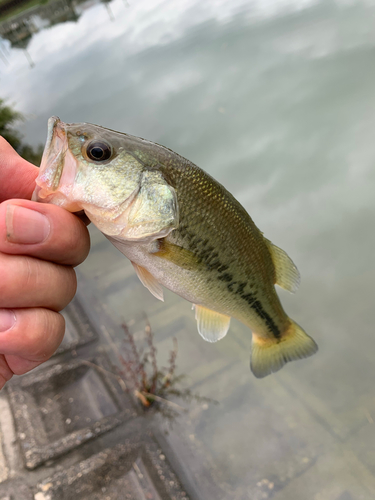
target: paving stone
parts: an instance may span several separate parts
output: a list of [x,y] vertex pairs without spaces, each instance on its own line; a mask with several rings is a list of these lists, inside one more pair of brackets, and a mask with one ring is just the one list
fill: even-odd
[[22,459],[19,448],[16,444],[16,432],[8,397],[6,391],[3,389],[0,393],[0,431],[2,443],[0,454],[0,475],[2,479],[0,483],[10,478],[15,476],[16,472],[19,468],[19,464],[22,464]]
[[0,485],[0,500],[33,500],[32,492],[30,488],[24,484],[24,482],[20,480],[9,481],[4,483]]
[[375,478],[371,473],[349,449],[346,444],[337,444],[332,447],[308,467],[305,472],[292,480],[281,491],[275,492],[275,495],[270,494],[263,498],[272,498],[272,500],[308,499],[315,500],[370,500],[375,498]]
[[[8,473],[9,473],[6,459],[4,454],[3,447],[3,440],[1,428],[0,429],[0,484],[8,478]],[[2,500],[1,497],[0,500]]]
[[58,354],[74,349],[80,346],[97,339],[98,335],[93,326],[90,322],[85,312],[78,299],[76,298],[62,311],[66,324],[66,328],[64,338],[62,343],[55,353]]
[[366,423],[359,431],[355,433],[348,439],[346,443],[349,448],[355,453],[358,458],[372,473],[375,477],[375,454],[374,449],[375,443],[375,426],[374,422],[370,416],[371,421]]
[[184,492],[161,451],[155,441],[147,435],[139,435],[126,440],[126,442],[96,454],[65,471],[57,473],[38,484],[35,490],[34,499],[41,500],[97,500],[188,500],[186,493]]
[[[335,441],[328,431],[309,413],[300,401],[294,401],[286,389],[274,378],[265,379],[261,385],[255,381],[251,380],[246,372],[247,360],[224,365],[208,363],[206,375],[202,369],[191,372],[193,380],[197,379],[201,382],[191,386],[192,390],[206,396],[212,396],[219,404],[205,404],[190,405],[188,415],[183,415],[173,424],[173,430],[164,438],[166,442],[162,447],[180,451],[175,460],[183,464],[182,471],[175,469],[180,478],[187,476],[186,484],[199,485],[198,498],[214,498],[218,500],[258,500],[269,498],[305,472]],[[211,496],[214,483],[217,489],[215,496]],[[289,496],[290,499],[305,498],[302,496]]]
[[8,392],[17,429],[17,433],[27,468],[32,469],[46,461],[57,457],[75,448],[86,441],[111,429],[136,415],[129,397],[123,393],[115,378],[110,376],[110,367],[107,358],[102,354],[88,361],[79,359],[68,363],[58,363],[44,370],[28,374],[17,381],[8,385]]

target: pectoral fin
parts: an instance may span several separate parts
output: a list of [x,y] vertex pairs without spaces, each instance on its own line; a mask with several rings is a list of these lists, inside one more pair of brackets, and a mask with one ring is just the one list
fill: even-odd
[[162,238],[166,236],[174,229],[178,226],[179,218],[177,197],[174,188],[167,183],[163,178],[160,172],[149,171],[145,171],[142,176],[141,187],[129,212],[127,225],[121,236],[130,241],[135,241]]
[[197,323],[198,331],[203,338],[204,339],[209,342],[215,342],[223,338],[227,334],[230,324],[230,316],[225,315],[216,312],[203,306],[199,305],[195,305],[195,316]]
[[163,290],[160,284],[149,271],[142,267],[132,262],[135,270],[140,280],[145,287],[159,300],[164,301]]
[[266,242],[271,254],[272,260],[275,266],[276,278],[275,284],[279,285],[280,287],[293,293],[297,291],[300,283],[300,276],[299,271],[285,251],[276,246],[270,241],[266,239]]
[[189,270],[194,270],[199,266],[199,262],[196,256],[192,252],[177,245],[168,242],[164,240],[161,240],[157,243],[159,244],[158,249],[153,255],[168,260],[173,263],[182,268]]

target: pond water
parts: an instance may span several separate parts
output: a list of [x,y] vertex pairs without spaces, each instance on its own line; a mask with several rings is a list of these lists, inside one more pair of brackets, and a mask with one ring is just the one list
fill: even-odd
[[267,238],[288,252],[301,271],[302,281],[297,295],[278,290],[286,310],[320,345],[317,356],[287,365],[280,372],[259,381],[249,371],[251,332],[235,320],[226,338],[215,344],[205,343],[198,334],[190,304],[169,292],[164,303],[158,302],[138,281],[131,264],[92,228],[93,252],[79,270],[116,321],[139,321],[144,311],[149,317],[160,356],[166,358],[174,335],[179,340],[178,371],[187,375],[186,383],[201,395],[218,400],[218,405],[196,404],[176,422],[166,439],[188,482],[192,498],[207,499],[352,500],[375,498],[375,342],[373,314],[375,294],[374,233],[375,189],[375,1],[204,0],[114,0],[110,2],[60,0],[19,14],[17,19],[1,25],[0,95],[27,117],[20,128],[27,142],[35,146],[45,141],[47,119],[53,114],[68,122],[90,122],[146,138],[169,147],[205,169],[237,197]]

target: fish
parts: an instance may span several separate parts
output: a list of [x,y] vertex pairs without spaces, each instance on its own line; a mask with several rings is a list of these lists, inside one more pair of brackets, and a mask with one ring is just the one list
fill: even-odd
[[299,271],[287,254],[265,237],[239,202],[218,182],[201,168],[169,149],[144,139],[88,123],[65,123],[55,116],[48,120],[48,135],[32,200],[54,204],[74,213],[83,211],[91,222],[130,260],[142,284],[159,300],[163,300],[163,286],[193,304],[199,334],[208,342],[216,342],[227,334],[232,316],[251,329],[252,334],[250,367],[255,377],[262,378],[281,369],[287,362],[310,356],[318,350],[317,344],[304,330],[285,313],[275,289],[275,285],[294,293],[297,289],[300,281]]

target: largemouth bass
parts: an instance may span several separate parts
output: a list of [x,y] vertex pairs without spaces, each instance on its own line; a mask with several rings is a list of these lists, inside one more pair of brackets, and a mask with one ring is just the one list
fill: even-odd
[[209,342],[216,342],[227,334],[232,316],[252,329],[251,369],[255,376],[260,378],[278,370],[289,361],[310,356],[317,351],[317,344],[284,311],[275,289],[275,284],[294,293],[300,281],[298,270],[285,252],[267,240],[238,201],[219,183],[193,163],[166,148],[143,139],[87,123],[67,124],[52,116],[48,123],[48,135],[33,200],[56,204],[72,212],[84,210],[87,216],[122,253],[130,259],[140,280],[156,298],[163,300],[163,286],[194,304],[198,330],[201,336]]

